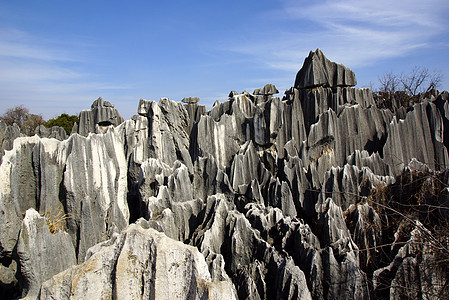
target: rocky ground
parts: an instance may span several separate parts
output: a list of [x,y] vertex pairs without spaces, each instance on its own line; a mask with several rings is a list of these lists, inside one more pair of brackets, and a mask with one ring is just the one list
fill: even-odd
[[448,195],[449,93],[437,93],[410,108],[378,109],[370,89],[355,89],[355,74],[345,66],[329,61],[318,49],[307,57],[293,85],[281,99],[275,86],[269,84],[252,92],[231,92],[227,101],[215,104],[209,112],[196,97],[184,98],[184,104],[164,98],[157,102],[141,99],[136,116],[125,122],[112,104],[100,98],[87,110],[80,113],[80,120],[69,137],[59,129],[37,128],[35,137],[24,137],[17,126],[8,126],[0,122],[0,144],[2,148],[0,173],[0,298],[59,299],[207,299],[361,299],[392,298],[429,299],[449,297],[448,275],[449,247],[448,237],[449,203]]

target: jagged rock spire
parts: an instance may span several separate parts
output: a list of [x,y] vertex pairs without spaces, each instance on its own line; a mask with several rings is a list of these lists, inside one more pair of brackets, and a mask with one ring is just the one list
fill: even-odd
[[311,88],[320,86],[331,87],[342,87],[355,86],[357,83],[355,75],[353,71],[341,64],[330,61],[319,48],[315,51],[310,51],[309,56],[306,58],[302,67],[297,74],[294,87],[299,89],[306,88]]

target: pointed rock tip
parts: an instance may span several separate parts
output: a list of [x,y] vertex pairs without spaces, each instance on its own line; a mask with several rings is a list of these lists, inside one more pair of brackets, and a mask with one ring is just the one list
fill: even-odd
[[304,61],[302,68],[298,71],[295,82],[294,87],[300,89],[309,88],[313,88],[321,86],[326,87],[346,87],[355,86],[357,83],[354,72],[342,64],[330,61],[318,47],[315,51],[310,51],[308,56]]
[[114,105],[111,103],[107,101],[105,101],[102,97],[98,97],[92,104],[91,107],[92,109],[96,107],[110,107],[114,108]]

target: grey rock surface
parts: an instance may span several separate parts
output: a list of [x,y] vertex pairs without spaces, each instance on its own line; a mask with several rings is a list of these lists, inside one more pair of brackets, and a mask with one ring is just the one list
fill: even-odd
[[[423,236],[427,233],[415,228],[411,233],[409,241],[397,251],[395,258],[389,265],[374,272],[374,288],[377,296],[381,297],[389,294],[390,299],[418,298],[431,299],[441,296],[446,297],[448,291],[443,288],[448,278],[435,270],[439,267],[434,264],[436,258],[434,253],[427,244],[423,243]],[[416,224],[420,226],[423,224]]]
[[194,156],[199,157],[211,155],[217,163],[218,167],[222,169],[228,166],[232,158],[239,151],[239,143],[235,138],[240,130],[234,117],[225,114],[221,116],[219,121],[217,123],[211,116],[203,116],[198,123],[194,138],[196,138],[192,147],[193,149]]

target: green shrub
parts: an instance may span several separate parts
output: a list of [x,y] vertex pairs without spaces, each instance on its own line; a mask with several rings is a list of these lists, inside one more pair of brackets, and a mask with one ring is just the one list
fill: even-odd
[[44,127],[50,128],[54,126],[59,126],[65,129],[66,133],[70,135],[73,125],[79,121],[78,117],[75,115],[69,115],[64,113],[62,114],[56,118],[48,120],[44,125],[46,126]]

